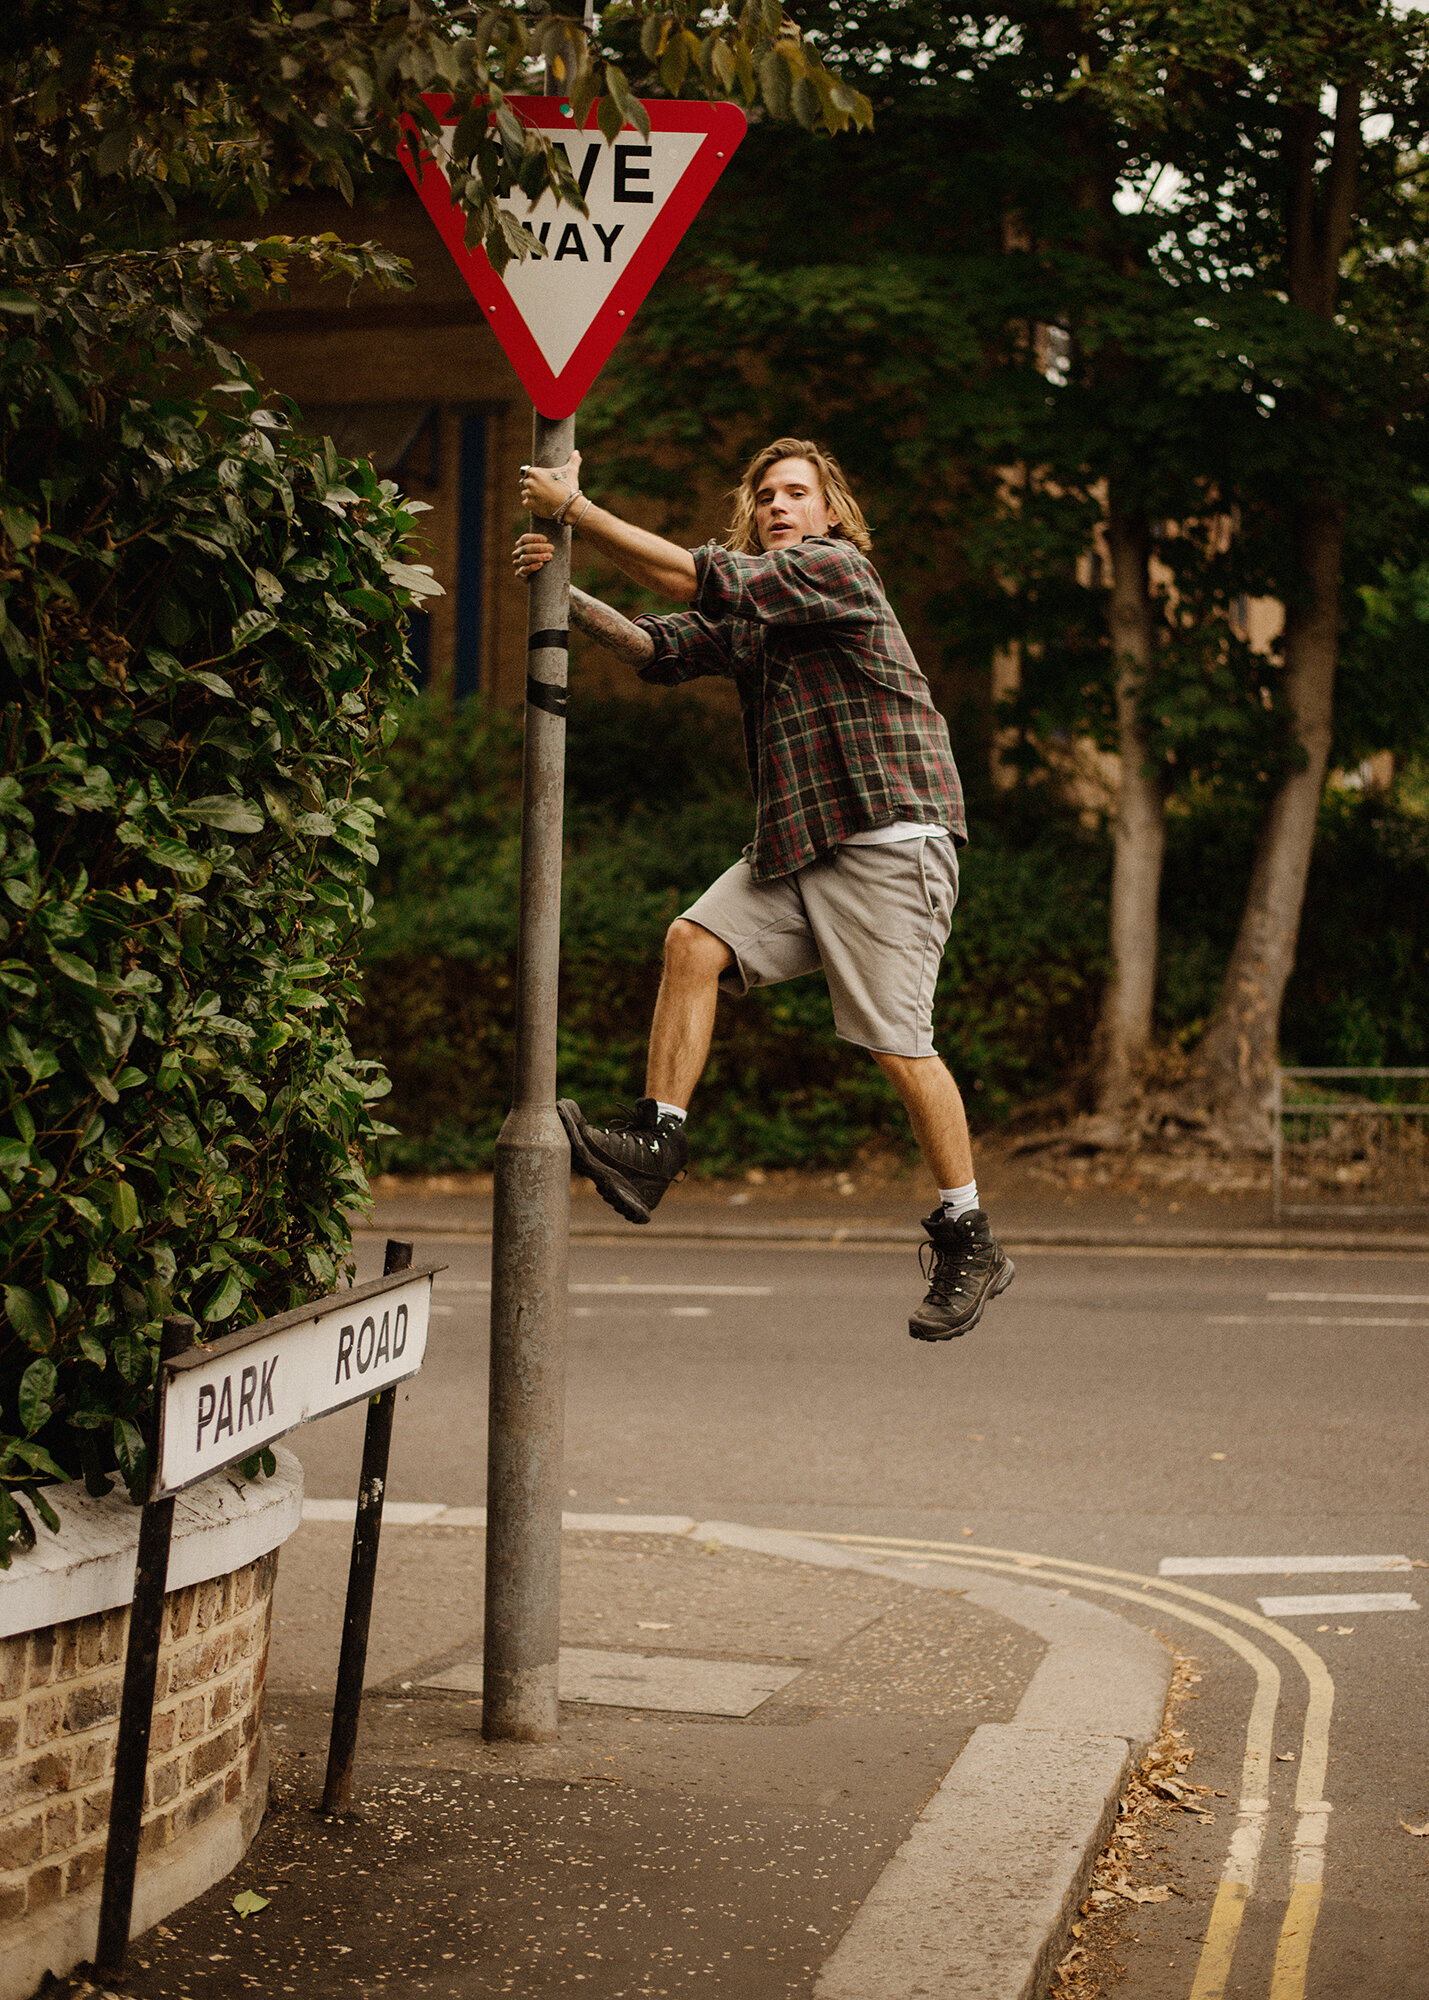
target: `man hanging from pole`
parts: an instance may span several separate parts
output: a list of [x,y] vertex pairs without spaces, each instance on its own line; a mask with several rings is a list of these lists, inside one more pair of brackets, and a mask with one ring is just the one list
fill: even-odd
[[[714,674],[735,681],[757,808],[755,838],[743,857],[669,927],[650,1041],[645,1094],[627,1120],[596,1128],[570,1099],[558,1104],[576,1166],[627,1219],[643,1224],[689,1160],[685,1113],[708,1056],[718,998],[822,969],[830,986],[837,1035],[867,1049],[899,1093],[940,1200],[924,1222],[927,1296],[908,1322],[914,1338],[939,1341],[967,1333],[1015,1273],[980,1206],[964,1105],[955,1081],[932,1047],[932,998],[958,890],[957,848],[967,840],[961,790],[945,724],[869,558],[869,528],[836,462],[811,441],[783,438],[756,454],[743,476],[727,543],[688,550],[623,521],[580,491],[580,454],[561,469],[522,468],[521,499],[538,516],[561,521],[638,583],[692,608],[632,622],[579,590],[571,590],[571,623],[662,686]],[[512,560],[524,580],[552,558],[551,542],[531,532],[518,538]]]

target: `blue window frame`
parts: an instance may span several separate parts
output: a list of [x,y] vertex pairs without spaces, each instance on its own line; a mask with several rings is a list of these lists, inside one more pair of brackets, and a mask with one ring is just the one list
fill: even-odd
[[484,619],[484,552],[486,452],[486,419],[480,415],[467,415],[461,421],[459,477],[459,540],[457,574],[456,638],[454,669],[454,695],[457,700],[479,692],[481,685],[481,662]]

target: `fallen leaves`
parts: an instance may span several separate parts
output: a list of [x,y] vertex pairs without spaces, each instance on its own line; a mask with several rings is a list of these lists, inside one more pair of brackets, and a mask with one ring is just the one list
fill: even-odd
[[232,1898],[231,1907],[241,1917],[249,1916],[269,1907],[270,1899],[259,1894],[255,1890],[247,1889],[240,1892]]
[[1204,1809],[1212,1788],[1193,1783],[1185,1776],[1195,1752],[1170,1719],[1201,1677],[1187,1657],[1177,1655],[1163,1731],[1128,1783],[1119,1804],[1113,1837],[1097,1860],[1090,1889],[1078,1912],[1083,1921],[1072,1925],[1072,1945],[1058,1965],[1049,2000],[1095,2000],[1103,1991],[1103,1981],[1120,1975],[1111,1954],[1118,1934],[1106,1924],[1108,1913],[1127,1903],[1134,1907],[1163,1905],[1185,1893],[1172,1882],[1137,1883],[1132,1875],[1156,1865],[1143,1846],[1143,1834],[1159,1832],[1164,1824],[1156,1815],[1172,1807],[1205,1822],[1215,1817]]
[[1288,1751],[1275,1754],[1276,1761],[1291,1762],[1296,1761],[1296,1753],[1293,1751]]
[[1211,1795],[1211,1787],[1186,1783],[1165,1775],[1157,1775],[1148,1780],[1148,1789],[1179,1809],[1192,1815],[1204,1824],[1214,1823],[1215,1815],[1206,1809],[1203,1802],[1204,1798]]
[[1076,1977],[1080,1966],[1087,1960],[1086,1947],[1078,1943],[1070,1950],[1058,1964],[1056,1976],[1059,1988],[1065,1992],[1074,1990],[1068,1983]]
[[1404,1831],[1414,1837],[1429,1837],[1429,1821],[1419,1826],[1410,1825],[1407,1821],[1400,1819],[1399,1824]]

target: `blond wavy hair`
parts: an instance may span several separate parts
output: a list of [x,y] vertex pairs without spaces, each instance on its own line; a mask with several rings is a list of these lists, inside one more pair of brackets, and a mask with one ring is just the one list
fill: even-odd
[[837,522],[829,527],[829,535],[848,540],[865,555],[871,551],[872,537],[863,514],[836,459],[811,440],[784,437],[766,446],[749,462],[733,495],[734,513],[726,538],[726,546],[736,553],[763,553],[756,525],[755,497],[762,479],[773,465],[787,459],[805,459],[818,473],[825,504]]

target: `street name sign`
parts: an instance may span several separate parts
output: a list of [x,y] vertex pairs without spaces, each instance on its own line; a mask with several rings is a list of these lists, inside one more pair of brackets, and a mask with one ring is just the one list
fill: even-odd
[[364,1398],[369,1403],[322,1811],[345,1812],[350,1802],[397,1383],[417,1373],[425,1350],[433,1277],[444,1266],[411,1267],[411,1244],[388,1240],[381,1278],[317,1300],[194,1349],[195,1322],[179,1314],[164,1319],[155,1400],[146,1431],[149,1494],[142,1506],[113,1772],[94,1965],[117,1984],[123,1973],[131,1929],[176,1493],[260,1449],[299,1425]]
[[175,1494],[239,1458],[246,1458],[301,1425],[380,1392],[415,1375],[422,1365],[428,1334],[433,1277],[439,1265],[389,1275],[324,1298],[160,1361],[157,1497]]
[[590,112],[584,129],[576,129],[571,104],[559,97],[508,97],[505,104],[527,125],[552,134],[562,147],[590,212],[586,217],[548,192],[533,204],[519,194],[502,204],[537,236],[546,255],[511,263],[499,278],[482,249],[464,244],[465,214],[451,197],[451,100],[433,93],[424,100],[442,121],[442,137],[432,148],[408,119],[399,157],[435,224],[540,415],[556,420],[573,414],[744,136],[748,122],[732,103],[643,100],[651,129],[647,140],[631,125],[607,145]]

